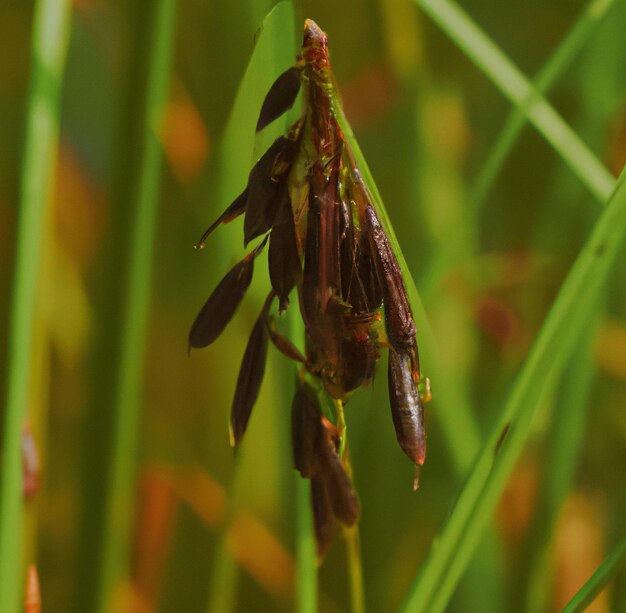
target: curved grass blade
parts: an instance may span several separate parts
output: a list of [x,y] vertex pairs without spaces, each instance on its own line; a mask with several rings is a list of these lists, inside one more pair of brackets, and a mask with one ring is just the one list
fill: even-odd
[[600,202],[607,202],[615,186],[615,180],[604,166],[563,120],[550,104],[546,101],[513,63],[456,3],[450,0],[414,0],[449,36],[463,51],[526,116],[572,170],[579,179]]
[[216,340],[230,321],[243,298],[251,282],[253,274],[255,257],[262,250],[267,240],[267,236],[262,243],[231,269],[227,275],[222,279],[200,311],[191,328],[189,335],[189,348],[202,348],[208,346]]
[[[626,172],[622,172],[614,193],[566,278],[506,403],[458,498],[454,508],[419,573],[404,606],[404,611],[440,611],[444,610],[480,539],[489,522],[495,506],[526,440],[537,408],[543,386],[550,376],[561,369],[575,347],[577,339],[587,326],[610,269],[615,260],[626,234]],[[498,450],[498,444],[502,431],[508,427],[510,431]]]
[[237,381],[235,393],[231,410],[230,429],[231,445],[235,446],[239,443],[244,434],[253,408],[258,396],[265,370],[268,344],[267,313],[274,294],[270,293],[254,326],[244,353]]
[[603,590],[626,559],[626,539],[623,539],[613,551],[601,564],[590,578],[580,589],[568,604],[562,609],[562,613],[581,613],[586,610],[600,592]]
[[[285,1],[277,3],[267,1],[264,3],[246,3],[246,12],[255,23],[263,20],[253,51],[237,91],[226,126],[222,134],[218,157],[219,179],[214,196],[216,201],[228,201],[238,192],[246,181],[251,163],[242,165],[241,161],[252,162],[257,114],[263,99],[263,93],[267,91],[281,67],[292,64],[296,51],[294,34],[294,16],[291,1]],[[226,613],[233,610],[236,599],[235,590],[239,571],[228,544],[228,532],[232,517],[228,513],[219,535],[215,551],[206,609],[212,612]],[[237,458],[232,482],[229,488],[229,506],[233,506],[240,490],[245,486],[241,483],[242,463],[246,459],[245,455]],[[315,602],[316,589],[314,565],[313,572],[305,573],[306,581],[301,584],[307,596],[307,602]],[[312,527],[309,532],[313,541]]]
[[298,69],[295,67],[291,67],[278,77],[271,87],[264,101],[259,117],[256,128],[257,133],[280,116],[292,107],[300,88],[300,78]]
[[49,179],[54,168],[59,128],[59,106],[71,21],[71,3],[67,0],[40,0],[36,3],[31,46],[31,73],[26,122],[25,147],[21,178],[21,201],[16,235],[15,262],[10,300],[9,331],[7,361],[6,402],[3,409],[1,473],[0,478],[0,600],[3,612],[12,613],[21,609],[20,597],[22,593],[22,485],[21,432],[28,397],[32,338],[43,230],[48,198]]

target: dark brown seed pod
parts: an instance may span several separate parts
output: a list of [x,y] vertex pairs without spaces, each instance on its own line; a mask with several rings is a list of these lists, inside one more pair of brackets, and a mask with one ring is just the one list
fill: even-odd
[[267,316],[267,328],[271,341],[280,352],[288,358],[292,360],[303,364],[306,363],[306,359],[295,345],[291,341],[291,340],[277,331],[274,319],[272,316]]
[[297,388],[292,404],[291,417],[293,458],[295,467],[304,478],[311,478],[314,473],[316,457],[315,456],[321,432],[320,421],[321,413],[315,392],[302,382]]
[[281,180],[288,171],[296,151],[295,141],[282,135],[274,142],[260,159],[250,172],[247,187],[248,196],[244,221],[244,244],[246,245],[255,238],[268,231],[272,226],[276,217],[281,191]]
[[291,67],[281,74],[273,84],[265,97],[256,127],[257,133],[288,110],[293,104],[297,96],[301,83],[298,69],[295,67]]
[[189,349],[206,347],[215,341],[232,318],[250,284],[253,274],[254,258],[262,249],[267,241],[267,236],[261,244],[245,257],[242,261],[235,265],[219,283],[197,316],[191,328],[189,335]]
[[391,343],[397,350],[415,346],[415,337],[416,329],[399,265],[388,239],[372,206],[368,205],[366,209],[366,219],[372,252],[376,266],[379,280],[383,293],[386,329]]
[[239,443],[244,434],[253,408],[258,396],[265,370],[268,342],[268,333],[266,320],[269,307],[274,296],[272,291],[268,297],[250,335],[243,358],[238,376],[236,389],[231,409],[230,427],[231,443],[234,446]]
[[329,494],[327,490],[325,482],[320,478],[313,477],[311,480],[311,503],[315,536],[316,540],[316,550],[318,561],[322,561],[330,545],[333,541],[338,531],[338,523],[334,513]]
[[365,329],[357,325],[351,329],[346,330],[339,346],[339,368],[338,377],[342,391],[342,397],[354,390],[372,378],[375,370],[375,365],[379,355],[374,342]]
[[205,231],[196,245],[196,249],[204,249],[204,244],[211,233],[222,223],[228,223],[240,215],[245,211],[246,204],[248,197],[247,187],[231,204],[206,231]]
[[279,199],[278,212],[270,236],[268,260],[270,280],[274,291],[279,298],[279,311],[285,310],[289,303],[289,294],[302,277],[302,269],[296,239],[296,233],[289,192],[287,185],[283,185]]
[[346,472],[338,454],[339,444],[339,438],[336,427],[321,415],[322,434],[317,452],[318,464],[318,473],[324,481],[334,514],[344,524],[350,526],[356,523],[360,515],[360,504],[349,477]]
[[409,352],[397,351],[392,347],[389,351],[388,378],[389,393],[392,416],[398,442],[405,454],[415,463],[420,466],[424,463],[426,452],[426,443],[422,402],[412,375],[411,358]]

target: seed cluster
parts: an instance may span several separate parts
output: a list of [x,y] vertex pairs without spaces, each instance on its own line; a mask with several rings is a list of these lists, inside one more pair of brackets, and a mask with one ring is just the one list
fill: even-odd
[[[251,169],[246,188],[200,238],[199,248],[217,226],[244,214],[244,245],[261,236],[265,238],[221,280],[194,321],[189,336],[190,348],[205,347],[217,339],[234,314],[252,280],[254,261],[269,241],[268,259],[271,289],[253,329],[244,354],[231,411],[231,439],[234,445],[241,440],[258,395],[265,368],[268,339],[286,356],[302,365],[292,408],[292,434],[294,465],[302,476],[311,480],[311,497],[319,556],[323,555],[340,524],[354,525],[361,510],[346,467],[348,459],[343,455],[342,407],[354,390],[371,382],[382,349],[388,349],[388,375],[390,406],[397,439],[403,451],[419,468],[426,458],[422,400],[419,393],[420,372],[415,326],[398,261],[377,215],[373,202],[337,120],[338,101],[329,62],[326,36],[312,20],[305,21],[303,46],[295,65],[279,76],[264,99],[257,126],[260,130],[291,108],[302,89],[302,114],[286,135],[279,137]],[[305,356],[278,330],[270,308],[276,299],[279,313],[285,310],[295,288],[305,329]],[[337,410],[336,426],[323,413],[320,395],[330,396]]]

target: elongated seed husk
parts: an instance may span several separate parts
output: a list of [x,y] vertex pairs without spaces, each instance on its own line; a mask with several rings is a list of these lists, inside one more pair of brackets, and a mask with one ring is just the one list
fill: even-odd
[[231,411],[231,440],[233,445],[238,444],[244,434],[253,408],[258,396],[265,370],[268,342],[268,334],[266,321],[267,309],[265,305],[252,330],[241,364]]
[[335,426],[322,417],[322,435],[318,451],[319,466],[318,473],[323,480],[335,515],[341,522],[349,526],[354,524],[360,516],[360,504],[349,477],[345,470],[338,453],[339,437]]
[[263,248],[267,240],[267,237],[263,242],[230,270],[217,286],[197,316],[191,328],[189,335],[189,348],[196,348],[206,347],[215,341],[232,318],[248,288],[252,279],[254,266],[254,258]]
[[386,329],[391,342],[396,349],[414,345],[416,329],[399,265],[384,229],[382,227],[373,207],[366,206],[366,216],[371,244],[375,256],[379,281],[383,291]]
[[314,473],[315,454],[320,434],[320,410],[314,392],[304,384],[300,384],[296,390],[292,404],[291,418],[292,434],[292,445],[294,465],[303,477],[311,478]]
[[278,77],[269,90],[265,98],[261,109],[256,128],[257,132],[261,130],[266,126],[288,110],[293,104],[297,96],[300,86],[300,78],[298,69],[295,67],[290,67]]
[[245,209],[248,197],[247,187],[213,223],[209,227],[203,234],[197,244],[197,248],[202,248],[209,235],[222,223],[228,223],[243,213]]
[[338,523],[334,513],[329,494],[324,480],[320,478],[314,477],[311,480],[311,504],[316,542],[316,551],[318,560],[321,561],[324,557],[338,530]]
[[296,241],[295,228],[288,187],[284,184],[279,200],[277,216],[270,235],[270,241],[268,257],[269,274],[272,287],[279,300],[279,311],[284,311],[289,303],[289,294],[302,277],[302,269]]
[[392,347],[389,351],[388,378],[389,394],[392,416],[398,442],[405,454],[414,462],[420,466],[424,463],[426,452],[426,444],[423,411],[422,403],[412,374],[410,352],[397,351]]
[[292,360],[303,364],[306,363],[306,359],[297,347],[293,344],[291,340],[277,331],[273,318],[270,315],[267,320],[267,327],[271,341],[274,345],[283,355]]
[[244,244],[246,245],[255,238],[268,231],[274,223],[278,209],[281,192],[281,183],[290,166],[296,150],[296,143],[288,137],[280,136],[272,144],[250,172],[247,187],[248,194],[244,222]]

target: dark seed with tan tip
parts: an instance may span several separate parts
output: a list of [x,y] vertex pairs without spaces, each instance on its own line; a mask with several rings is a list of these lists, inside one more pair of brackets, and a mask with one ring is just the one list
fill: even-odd
[[267,237],[260,245],[235,266],[231,270],[219,283],[197,316],[191,328],[189,335],[189,348],[201,348],[209,345],[217,339],[231,319],[249,287],[253,275],[254,259],[266,243]]
[[392,416],[398,442],[405,454],[414,462],[420,466],[424,463],[426,452],[426,444],[422,403],[415,383],[412,376],[410,355],[405,352],[399,352],[390,347],[389,354],[388,379],[390,400]]

